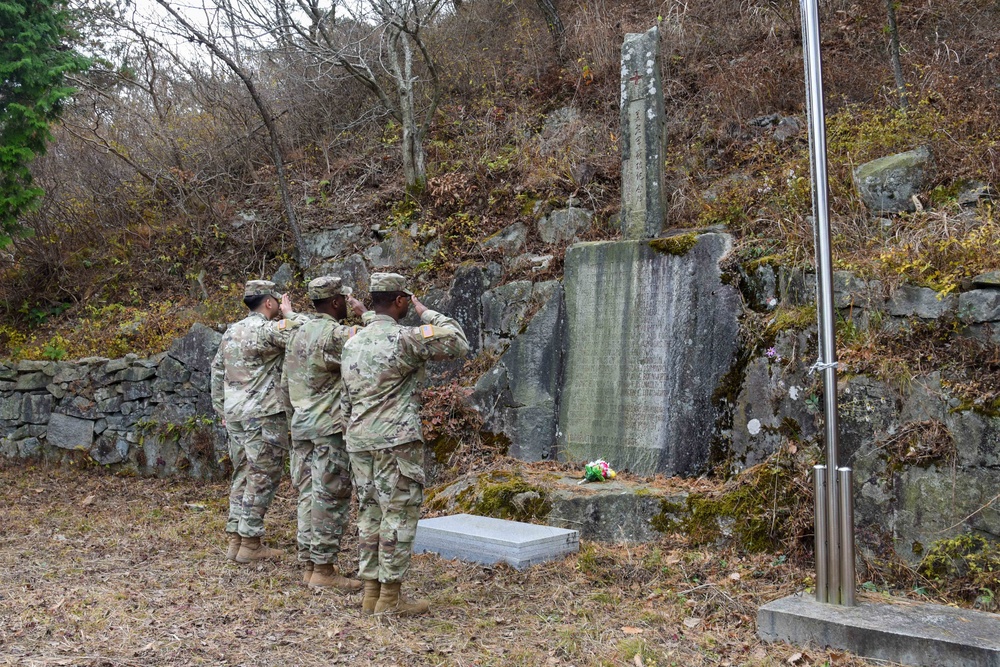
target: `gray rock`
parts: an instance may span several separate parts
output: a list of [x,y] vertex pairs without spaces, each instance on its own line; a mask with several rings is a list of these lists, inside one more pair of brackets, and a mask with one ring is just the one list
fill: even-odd
[[147,398],[153,395],[151,383],[147,382],[124,382],[121,384],[122,394],[124,401],[135,401],[143,398]]
[[470,345],[471,350],[470,355],[477,353],[482,348],[482,299],[487,287],[486,278],[483,272],[479,267],[472,265],[463,265],[456,271],[449,293],[448,314],[452,317],[462,326]]
[[211,364],[222,338],[221,334],[201,324],[195,323],[185,336],[174,341],[169,350],[169,355],[189,368],[206,373],[210,372]]
[[14,391],[30,391],[44,389],[51,381],[50,376],[40,371],[24,374],[19,376],[14,387]]
[[22,407],[22,403],[24,394],[19,393],[15,393],[9,396],[0,397],[0,420],[16,420],[20,419]]
[[109,360],[102,369],[103,373],[110,375],[124,370],[129,366],[130,361],[124,358]]
[[93,443],[94,433],[94,421],[87,419],[82,419],[58,413],[53,413],[50,418],[47,429],[46,440],[49,445],[65,449],[78,449],[89,450]]
[[41,458],[43,451],[41,441],[36,437],[29,437],[17,442],[17,452],[19,457],[23,459],[32,459]]
[[151,378],[156,374],[156,369],[147,367],[134,365],[116,374],[116,381],[139,382]]
[[106,418],[100,418],[95,423],[94,431],[95,435],[99,435],[103,433],[107,430],[108,426],[108,422]]
[[799,120],[793,117],[783,117],[777,124],[774,131],[773,136],[775,140],[781,142],[786,141],[799,135],[803,129],[802,124]]
[[[40,372],[50,369],[54,364],[53,362],[40,360],[22,360],[17,363],[16,368],[19,373]],[[55,373],[48,373],[51,375]]]
[[745,296],[751,309],[760,312],[773,310],[778,304],[777,272],[773,264],[762,262],[742,266],[743,283],[746,287]]
[[58,371],[52,380],[55,383],[63,383],[77,381],[83,379],[89,371],[89,365],[81,363],[79,364],[65,364],[61,365]]
[[593,212],[582,208],[567,208],[553,211],[537,221],[537,226],[539,234],[543,242],[551,244],[568,242],[573,240],[582,232],[589,228],[593,220]]
[[513,271],[530,270],[533,272],[543,271],[548,269],[552,260],[554,259],[554,255],[539,255],[528,253],[510,259],[508,263],[509,268]]
[[780,302],[787,306],[801,306],[815,304],[816,294],[816,285],[815,274],[800,268],[791,268],[780,266],[778,272],[778,290]]
[[50,383],[50,384],[46,386],[46,390],[56,399],[62,399],[66,394],[66,388],[65,383],[58,384],[54,383]]
[[307,273],[309,279],[322,276],[333,276],[340,277],[346,285],[351,286],[356,295],[368,293],[370,274],[364,258],[359,254],[353,254],[344,259],[321,263]]
[[851,271],[835,271],[833,274],[834,306],[839,309],[850,308],[870,309],[881,306],[879,293],[882,285],[878,280],[870,282],[857,278]]
[[488,345],[495,344],[498,338],[510,338],[519,331],[529,306],[533,285],[531,281],[521,280],[506,284],[484,293],[482,297],[482,317],[484,338]]
[[515,255],[519,252],[526,242],[528,230],[526,226],[520,222],[516,222],[494,234],[482,242],[485,248],[498,250],[506,257]]
[[473,400],[491,432],[504,434],[510,443],[508,454],[522,460],[535,461],[553,457],[556,440],[558,400],[562,371],[564,325],[561,287],[556,283],[555,288],[541,310],[534,316],[523,334],[517,337],[495,367],[481,378],[476,387]]
[[501,265],[495,262],[488,262],[483,269],[487,284],[487,289],[491,289],[499,285],[503,276],[503,269]]
[[946,295],[939,298],[938,293],[932,289],[906,285],[902,285],[893,292],[887,304],[890,315],[897,317],[917,317],[925,319],[933,319],[955,314],[959,306],[959,299],[953,295]]
[[160,364],[156,372],[159,379],[168,383],[183,383],[190,379],[191,373],[184,365],[172,357],[166,357]]
[[324,259],[344,256],[353,251],[354,246],[363,240],[364,228],[359,224],[349,224],[342,227],[304,234],[302,239],[311,258]]
[[963,322],[974,324],[1000,321],[1000,291],[992,289],[978,289],[960,294],[958,301],[958,313]]
[[963,207],[976,207],[982,202],[994,201],[997,197],[996,191],[990,185],[979,182],[972,182],[957,195],[956,202]]
[[0,363],[0,380],[12,380],[16,378],[17,373],[16,369],[6,364]]
[[282,263],[270,280],[275,283],[278,290],[284,292],[294,287],[295,280],[294,269],[288,262]]
[[101,416],[95,401],[89,399],[84,396],[74,396],[71,398],[68,396],[59,402],[59,410],[65,414],[83,419],[96,419]]
[[915,150],[878,159],[861,165],[854,170],[854,180],[860,196],[870,210],[876,213],[891,213],[916,210],[912,198],[922,190],[931,168],[931,156],[928,147],[922,147]]
[[411,269],[422,261],[422,257],[419,246],[407,235],[400,233],[393,233],[380,244],[370,247],[364,251],[364,256],[374,268],[392,268]]
[[978,275],[972,279],[972,284],[974,288],[991,289],[1000,289],[1000,271],[992,271]]
[[31,424],[43,424],[47,422],[51,413],[53,404],[53,397],[49,394],[26,394],[24,398],[22,406],[21,419],[23,422]]
[[102,465],[111,465],[123,462],[127,459],[130,445],[126,439],[119,434],[110,432],[99,437],[90,449],[89,454],[93,460]]

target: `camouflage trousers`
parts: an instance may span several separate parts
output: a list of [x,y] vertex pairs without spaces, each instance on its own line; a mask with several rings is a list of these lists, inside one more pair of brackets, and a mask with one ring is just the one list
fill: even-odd
[[417,441],[403,445],[380,450],[350,453],[351,473],[358,496],[359,506],[358,522],[359,540],[359,577],[364,580],[377,580],[383,583],[401,582],[409,567],[425,481],[423,464],[424,456],[424,444]]
[[246,470],[237,531],[242,537],[259,537],[264,534],[263,519],[272,501],[284,470],[286,454],[289,446],[289,439],[287,417],[282,413],[238,421],[227,421],[227,430],[231,441],[230,450],[234,467],[234,484],[231,493],[230,519],[232,519],[237,459],[231,454],[242,450],[246,460]]
[[310,561],[316,564],[335,564],[340,548],[341,538],[348,520],[351,492],[349,461],[342,434],[338,433],[307,440],[292,439],[291,460],[291,471],[293,483],[298,491],[297,518],[298,557],[300,561]]
[[242,512],[242,503],[246,485],[248,465],[244,446],[238,438],[233,436],[231,429],[231,422],[227,422],[226,427],[228,439],[229,458],[233,468],[229,498],[229,509],[225,529],[226,533],[237,533]]

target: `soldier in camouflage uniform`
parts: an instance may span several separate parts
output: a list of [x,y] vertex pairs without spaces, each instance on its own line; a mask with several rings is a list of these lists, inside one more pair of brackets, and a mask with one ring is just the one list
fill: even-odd
[[341,577],[336,564],[341,538],[349,515],[351,488],[348,456],[342,435],[340,357],[345,342],[357,332],[357,328],[337,324],[347,316],[348,304],[359,317],[365,310],[363,304],[350,296],[353,291],[337,277],[319,277],[308,283],[308,295],[317,311],[317,317],[295,330],[286,350],[282,378],[292,412],[290,422],[292,439],[291,468],[293,482],[298,490],[298,554],[304,570],[303,583],[315,587],[334,587],[355,592],[362,587],[359,580]]
[[305,320],[294,313],[287,295],[279,295],[273,282],[253,280],[246,283],[243,301],[251,311],[246,318],[230,326],[224,335],[218,351],[212,363],[212,389],[213,407],[223,419],[229,436],[230,458],[234,469],[230,497],[230,508],[226,529],[229,539],[227,558],[243,563],[279,556],[280,551],[262,546],[263,520],[280,479],[288,446],[288,424],[279,395],[281,370],[285,347],[292,330]]
[[[470,347],[460,326],[451,318],[426,308],[406,287],[405,277],[390,273],[376,273],[371,276],[370,289],[374,312],[364,313],[365,328],[344,345],[341,368],[344,385],[343,406],[344,430],[354,483],[359,499],[359,575],[364,583],[363,613],[421,614],[430,609],[427,600],[410,601],[400,596],[401,583],[408,570],[425,481],[424,450],[417,394],[427,360],[452,360],[466,355]],[[411,300],[424,325],[408,328],[397,323],[407,314]]]

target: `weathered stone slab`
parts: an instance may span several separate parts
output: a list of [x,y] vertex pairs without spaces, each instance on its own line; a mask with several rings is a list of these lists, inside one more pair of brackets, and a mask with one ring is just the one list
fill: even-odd
[[570,460],[607,459],[613,467],[641,473],[695,474],[705,467],[718,413],[712,398],[720,380],[730,367],[736,350],[742,301],[735,287],[722,284],[719,261],[732,245],[731,236],[711,233],[701,235],[684,255],[654,250],[650,243],[639,241],[588,243],[572,246],[566,255],[564,282],[567,330],[563,388],[560,403],[560,456]]
[[818,603],[813,597],[800,594],[780,599],[762,606],[758,612],[758,636],[765,641],[784,641],[795,645],[846,650],[863,657],[908,665],[932,667],[943,665],[950,667],[1000,667],[1000,616],[979,611],[927,604],[916,604],[902,599],[899,604],[861,604],[851,607]]
[[658,28],[654,27],[644,33],[626,33],[622,49],[621,94],[622,197],[621,217],[623,236],[628,239],[649,238],[657,237],[662,233],[666,219],[666,202],[664,161],[666,136],[663,88],[661,82],[660,38]]
[[455,558],[489,565],[504,561],[517,569],[523,569],[532,565],[562,557],[579,550],[579,533],[573,530],[465,514],[419,520],[413,547],[414,553],[434,552],[445,558]]
[[29,394],[24,396],[21,415],[21,421],[31,424],[43,424],[47,422],[52,411],[53,397],[48,394]]
[[51,415],[48,425],[46,440],[49,445],[67,449],[80,449],[89,450],[93,443],[94,435],[94,420],[82,419],[62,414],[56,413]]

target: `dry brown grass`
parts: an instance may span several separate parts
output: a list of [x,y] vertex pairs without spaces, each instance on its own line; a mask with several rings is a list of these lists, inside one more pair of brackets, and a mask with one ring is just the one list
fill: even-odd
[[[281,562],[245,568],[224,561],[223,523],[225,484],[113,477],[98,471],[83,472],[5,464],[0,465],[0,497],[7,513],[0,527],[0,664],[29,666],[264,665],[610,665],[782,665],[800,649],[784,645],[762,645],[756,640],[754,618],[759,604],[804,587],[810,573],[771,554],[750,559],[726,550],[689,550],[678,536],[647,545],[616,546],[585,542],[579,555],[519,572],[505,566],[483,567],[423,555],[415,557],[408,590],[434,600],[430,616],[382,623],[359,615],[359,598],[302,589],[293,565],[293,507],[288,484],[282,486],[269,517],[270,541],[288,554]],[[830,652],[809,650],[794,665],[868,665],[865,661]],[[356,541],[348,537],[340,564],[353,568]]]

